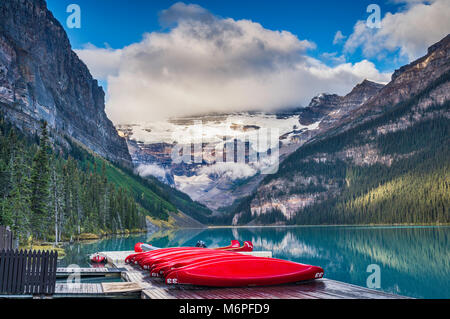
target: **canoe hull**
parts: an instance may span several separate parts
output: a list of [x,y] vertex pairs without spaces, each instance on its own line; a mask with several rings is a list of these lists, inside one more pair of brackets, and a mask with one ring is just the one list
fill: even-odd
[[214,260],[210,263],[205,263],[180,268],[172,271],[167,274],[166,279],[166,284],[184,284],[217,287],[232,287],[277,285],[317,279],[323,277],[323,269],[317,266],[305,265],[283,260],[268,258],[239,258],[235,259]]

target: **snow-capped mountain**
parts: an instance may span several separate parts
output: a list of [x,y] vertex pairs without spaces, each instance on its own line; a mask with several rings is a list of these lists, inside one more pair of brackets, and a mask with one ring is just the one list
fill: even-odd
[[[236,197],[228,194],[244,181],[265,173],[264,169],[273,164],[275,170],[278,163],[278,157],[293,152],[302,142],[302,136],[318,128],[319,121],[308,125],[300,125],[298,113],[276,114],[244,112],[240,113],[206,115],[171,119],[167,121],[117,125],[119,134],[127,139],[129,150],[137,172],[144,176],[152,175],[186,193],[193,199],[201,202],[214,209],[232,204]],[[186,149],[189,154],[185,154]]]
[[152,175],[186,193],[194,200],[204,204],[214,211],[231,205],[236,200],[251,193],[266,175],[276,173],[280,162],[306,142],[357,106],[363,103],[383,86],[366,80],[365,80],[345,97],[327,94],[321,94],[313,99],[308,107],[281,111],[276,113],[246,112],[223,114],[214,114],[170,119],[166,121],[121,124],[116,126],[120,135],[126,138],[128,146],[136,171],[143,176]]

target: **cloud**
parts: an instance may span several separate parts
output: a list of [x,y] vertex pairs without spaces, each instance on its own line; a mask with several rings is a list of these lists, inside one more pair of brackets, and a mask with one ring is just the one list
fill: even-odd
[[334,45],[341,43],[346,37],[347,36],[344,36],[342,32],[339,30],[338,30],[335,35],[333,42]]
[[348,93],[354,85],[366,78],[384,83],[389,80],[390,74],[378,72],[374,64],[366,60],[354,64],[344,63],[331,67],[308,55],[308,50],[313,50],[316,46],[313,42],[299,38],[290,32],[270,30],[253,21],[218,17],[198,5],[187,5],[183,3],[177,3],[166,10],[162,11],[159,17],[160,23],[168,28],[165,32],[146,33],[141,41],[117,50],[89,47],[76,51],[82,60],[88,65],[93,75],[107,81],[108,86],[106,111],[114,123],[148,122],[169,117],[211,112],[226,112],[248,110],[272,110],[284,107],[306,105],[313,95],[323,92]]
[[328,52],[324,52],[326,53],[321,54],[321,56],[324,60],[332,62],[334,64],[342,64],[346,62],[346,59],[344,55],[338,55],[338,52],[334,52],[330,53]]
[[155,164],[140,164],[135,170],[139,175],[143,177],[152,176],[156,177],[161,180],[165,180],[166,178],[166,170],[163,168]]
[[414,0],[393,0],[397,3],[401,3],[406,5],[399,13],[387,13],[381,21],[381,28],[377,29],[371,29],[366,26],[365,21],[359,21],[355,24],[353,32],[349,37],[345,44],[345,51],[352,54],[356,49],[361,48],[364,55],[369,58],[377,56],[383,58],[389,53],[399,51],[400,56],[411,61],[425,54],[428,47],[437,42],[446,36],[450,29],[450,0],[444,0],[424,1]]
[[217,179],[224,176],[231,180],[244,179],[253,176],[257,173],[257,170],[246,164],[242,163],[227,162],[225,163],[217,163],[210,166],[204,166],[199,169],[198,174],[199,175],[205,174],[215,179]]
[[89,61],[88,64],[90,70],[96,78],[101,79],[107,79],[108,76],[116,76],[118,72],[118,66],[120,63],[122,55],[122,51],[109,48],[99,48],[89,43],[84,46],[82,50],[73,50],[85,61]]

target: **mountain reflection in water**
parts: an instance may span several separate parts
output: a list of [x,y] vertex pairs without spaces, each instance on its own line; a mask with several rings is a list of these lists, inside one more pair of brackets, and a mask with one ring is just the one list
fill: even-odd
[[60,261],[60,265],[77,264],[84,267],[88,264],[87,256],[95,251],[132,250],[136,242],[146,242],[158,247],[183,246],[194,246],[198,240],[203,240],[208,247],[227,246],[232,238],[242,241],[249,240],[253,242],[255,250],[269,250],[273,252],[273,257],[321,266],[325,271],[325,277],[366,287],[366,281],[370,273],[366,272],[368,265],[377,264],[381,270],[381,290],[388,292],[419,298],[450,298],[450,245],[449,241],[450,227],[369,227],[343,226],[341,227],[275,227],[184,229],[164,231],[150,234],[114,237],[94,242],[75,243],[66,247],[67,256]]

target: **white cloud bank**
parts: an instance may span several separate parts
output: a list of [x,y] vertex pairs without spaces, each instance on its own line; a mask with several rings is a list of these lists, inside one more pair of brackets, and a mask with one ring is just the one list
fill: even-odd
[[221,178],[219,177],[225,176],[231,180],[244,179],[253,176],[257,173],[257,170],[253,168],[249,165],[242,163],[226,162],[228,163],[217,163],[210,166],[204,166],[200,168],[198,173],[199,175],[204,174],[216,179]]
[[350,53],[361,47],[365,56],[369,58],[375,57],[384,58],[387,53],[400,50],[400,56],[410,61],[414,60],[425,54],[428,47],[445,37],[450,32],[450,0],[431,0],[426,1],[418,0],[393,0],[394,2],[406,4],[400,12],[393,14],[387,12],[381,22],[381,28],[377,29],[371,29],[367,27],[365,21],[358,21],[354,27],[354,31],[349,37],[345,44],[345,50]]
[[366,60],[354,64],[342,63],[331,67],[307,55],[307,51],[315,48],[315,44],[307,40],[302,40],[288,31],[276,31],[265,29],[261,24],[247,20],[237,20],[215,16],[200,6],[177,3],[160,14],[161,24],[169,27],[168,32],[154,32],[145,34],[142,41],[117,50],[88,46],[76,52],[88,66],[95,77],[106,80],[108,84],[107,112],[114,123],[146,122],[177,116],[209,112],[224,112],[246,110],[273,110],[281,107],[305,105],[318,93],[329,92],[344,94],[350,91],[354,85],[366,78],[380,82],[389,82],[390,74],[379,72],[373,63]]

